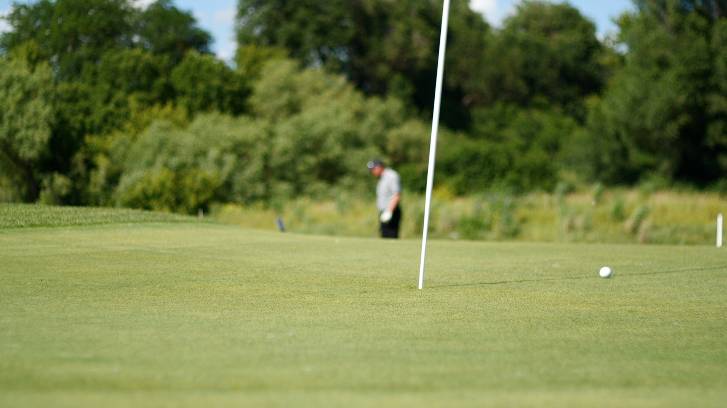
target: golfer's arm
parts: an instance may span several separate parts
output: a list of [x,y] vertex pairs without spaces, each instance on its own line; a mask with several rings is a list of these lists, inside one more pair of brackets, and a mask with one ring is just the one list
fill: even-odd
[[388,211],[393,212],[396,208],[398,205],[400,201],[401,195],[400,193],[396,193],[392,198],[389,203],[388,207]]

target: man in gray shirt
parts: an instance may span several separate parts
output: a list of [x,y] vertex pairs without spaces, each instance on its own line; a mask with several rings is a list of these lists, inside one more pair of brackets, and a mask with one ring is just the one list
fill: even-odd
[[386,167],[382,161],[378,160],[373,160],[368,162],[367,166],[371,174],[379,179],[376,191],[376,204],[379,212],[380,228],[381,238],[398,238],[401,219],[401,187],[399,174],[392,169]]

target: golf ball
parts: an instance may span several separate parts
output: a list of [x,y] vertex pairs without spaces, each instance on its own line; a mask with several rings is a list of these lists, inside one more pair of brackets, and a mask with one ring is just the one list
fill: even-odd
[[609,278],[612,276],[613,272],[611,268],[607,266],[603,266],[599,271],[599,276],[602,278]]

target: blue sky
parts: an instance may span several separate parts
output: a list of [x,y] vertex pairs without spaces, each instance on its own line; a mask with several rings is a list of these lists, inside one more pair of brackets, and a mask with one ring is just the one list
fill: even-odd
[[[234,22],[237,0],[176,0],[175,4],[179,7],[192,12],[198,20],[201,26],[212,34],[214,38],[213,48],[216,54],[226,60],[230,60],[234,55],[235,48],[234,27]],[[612,19],[621,13],[632,8],[631,0],[570,0],[569,2],[581,10],[583,14],[593,20],[598,27],[599,35],[603,36],[615,29]],[[496,26],[513,11],[520,0],[469,0],[471,7],[481,13],[489,22]],[[0,16],[5,15],[10,9],[13,0],[0,0]],[[135,0],[139,5],[150,4],[154,0]],[[7,28],[4,22],[0,20],[0,32]],[[468,1],[466,0],[452,0],[456,1]]]

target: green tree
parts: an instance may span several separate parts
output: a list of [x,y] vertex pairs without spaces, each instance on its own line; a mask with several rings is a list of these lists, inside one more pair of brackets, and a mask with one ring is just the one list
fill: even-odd
[[489,65],[485,67],[483,91],[488,102],[509,102],[525,107],[546,107],[551,105],[562,107],[568,113],[580,119],[585,120],[584,97],[601,92],[605,74],[600,59],[604,48],[597,38],[595,25],[571,5],[528,0],[519,4],[515,14],[505,20],[502,30],[496,35],[488,56]]
[[92,135],[106,135],[124,127],[132,118],[133,113],[160,104],[171,103],[173,92],[168,78],[171,68],[166,57],[157,56],[140,49],[123,49],[106,52],[96,64],[88,64],[79,78],[63,81],[55,85],[56,101],[50,143],[52,153],[42,163],[45,171],[58,173],[69,177],[72,181],[63,198],[64,202],[70,204],[84,204],[89,181],[86,176],[93,171],[87,167],[93,165],[92,158],[84,155],[85,147]]
[[[54,100],[46,144],[48,152],[33,162],[34,172],[38,174],[33,190],[45,189],[43,200],[76,204],[109,202],[109,192],[120,178],[118,166],[108,164],[109,159],[118,160],[120,156],[122,134],[133,142],[139,131],[128,131],[139,112],[146,112],[160,106],[180,105],[192,114],[217,110],[236,114],[242,112],[248,90],[243,77],[209,54],[210,35],[200,29],[192,15],[176,8],[170,0],[158,0],[143,10],[136,7],[131,0],[42,0],[26,4],[15,4],[7,19],[11,30],[0,35],[0,51],[29,63],[30,67],[50,65],[52,78],[46,83],[53,88]],[[102,182],[108,182],[112,186],[98,186]]]
[[0,49],[12,50],[32,43],[38,58],[51,63],[58,79],[67,80],[78,77],[88,64],[94,64],[110,51],[135,47],[142,48],[156,55],[165,55],[174,63],[178,63],[188,51],[192,50],[203,53],[209,53],[211,35],[200,28],[192,15],[175,7],[171,0],[158,0],[143,10],[136,9],[131,0],[41,0],[28,4],[15,4],[7,19],[11,29],[0,37]]
[[90,97],[94,106],[92,114],[88,119],[90,125],[88,131],[95,134],[102,134],[121,127],[129,118],[132,103],[141,107],[148,107],[169,102],[174,98],[173,91],[169,78],[172,67],[167,57],[154,55],[141,49],[136,48],[110,51],[104,54],[97,64],[87,66],[78,82],[90,87]]
[[282,47],[270,46],[264,46],[252,44],[237,47],[235,58],[235,64],[238,72],[245,78],[249,80],[255,80],[259,77],[265,64],[272,60],[288,58],[288,51]]
[[123,174],[114,195],[117,203],[126,206],[150,209],[194,213],[200,208],[207,209],[212,202],[248,202],[267,199],[268,189],[264,172],[267,158],[265,141],[267,133],[265,128],[247,118],[236,119],[218,114],[200,115],[189,127],[179,128],[166,121],[157,121],[141,134],[128,149],[123,160]]
[[192,14],[181,10],[174,6],[172,0],[157,0],[151,4],[139,14],[135,30],[138,35],[136,42],[143,48],[155,54],[168,56],[174,64],[181,61],[187,52],[194,50],[200,53],[210,53],[211,35],[197,26],[196,20]]
[[291,56],[302,61],[307,65],[328,65],[341,66],[346,47],[354,33],[348,23],[350,2],[343,0],[320,1],[312,0],[301,0],[294,2],[282,0],[240,0],[238,4],[238,44],[242,46],[252,44],[263,46],[282,46],[290,50]]
[[677,2],[668,0],[634,0],[637,9],[641,11],[665,22],[669,19],[669,15],[674,12],[686,13],[695,12],[712,20],[716,20],[727,16],[727,1],[723,0],[681,0]]
[[35,48],[38,56],[51,65],[57,78],[62,80],[74,78],[80,75],[86,63],[96,63],[107,50],[132,46],[133,38],[133,26],[134,10],[128,0],[42,0],[29,4],[15,4],[7,19],[11,29],[0,37],[0,47],[6,50],[12,50],[31,42]]
[[568,145],[578,134],[579,126],[573,118],[553,110],[526,109],[510,104],[498,104],[492,107],[477,109],[474,114],[473,127],[470,136],[460,135],[449,135],[450,141],[443,144],[439,161],[443,180],[458,194],[467,194],[500,189],[521,192],[536,190],[550,190],[554,187],[563,168],[561,164],[564,160],[561,156],[564,146]]
[[722,176],[727,168],[723,158],[727,149],[727,144],[722,131],[725,122],[724,93],[724,49],[721,41],[724,29],[724,17],[706,12],[714,2],[689,2],[670,0],[663,2],[639,2],[639,11],[622,16],[619,22],[621,30],[620,39],[627,50],[624,68],[613,79],[601,102],[596,104],[589,117],[589,130],[593,137],[593,177],[613,182],[635,182],[644,177],[655,176],[667,180],[705,184],[716,180]]
[[371,107],[363,96],[358,92],[341,76],[328,74],[319,69],[301,70],[295,62],[288,60],[270,61],[265,67],[260,79],[256,82],[250,102],[253,111],[262,122],[270,124],[270,168],[274,193],[286,195],[317,194],[327,187],[340,184],[352,185],[351,177],[357,174],[363,176],[363,164],[376,151],[372,149],[372,142],[366,139],[374,137],[362,126],[371,124],[369,113]]
[[81,148],[74,157],[73,180],[79,180],[81,185],[79,193],[79,202],[89,205],[113,205],[115,201],[114,192],[118,185],[121,177],[128,167],[127,162],[131,148],[135,145],[141,135],[155,122],[168,122],[175,128],[184,128],[189,126],[189,119],[185,110],[170,103],[162,106],[158,105],[147,108],[135,104],[131,105],[130,119],[121,128],[105,134],[87,136]]
[[49,152],[50,125],[52,120],[52,86],[51,73],[48,67],[40,65],[32,69],[24,62],[0,56],[0,106],[4,107],[0,111],[0,168],[11,181],[24,200],[33,201],[39,197],[41,178],[40,163]]
[[[387,0],[335,1],[323,2],[306,0],[301,2],[248,0],[240,0],[238,8],[238,44],[241,50],[252,45],[282,47],[307,67],[321,66],[343,74],[367,95],[387,95],[399,98],[423,112],[431,112],[442,6],[442,1],[401,0],[393,2]],[[448,66],[451,71],[446,83],[444,121],[452,126],[463,127],[467,125],[469,107],[478,101],[480,93],[477,87],[488,28],[482,17],[470,10],[466,2],[453,2],[451,15]]]
[[234,114],[241,114],[245,109],[245,104],[249,91],[248,83],[241,75],[213,56],[200,54],[196,52],[191,52],[172,70],[170,79],[175,94],[176,102],[187,109],[191,113],[216,111]]
[[[709,85],[710,91],[707,96],[707,112],[708,118],[706,144],[715,154],[719,169],[722,174],[727,170],[727,19],[723,18],[714,24],[710,47],[714,60],[713,70]],[[724,12],[725,6],[719,9]]]

